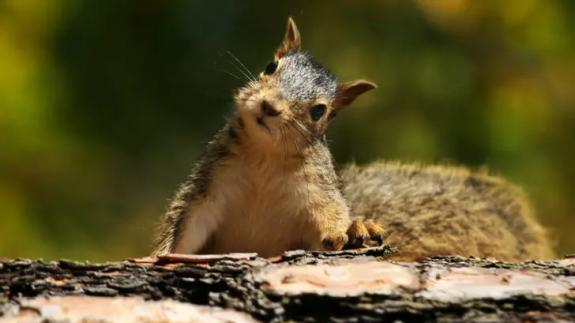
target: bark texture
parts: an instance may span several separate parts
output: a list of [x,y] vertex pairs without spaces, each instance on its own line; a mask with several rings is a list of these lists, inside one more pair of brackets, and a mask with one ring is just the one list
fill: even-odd
[[100,264],[61,261],[47,262],[35,260],[0,260],[0,322],[26,319],[44,321],[67,319],[77,321],[88,318],[98,318],[102,311],[103,320],[126,322],[129,317],[137,321],[190,321],[193,317],[200,321],[232,321],[236,322],[263,321],[387,321],[575,321],[575,257],[552,261],[536,261],[521,263],[505,263],[492,260],[456,257],[435,257],[416,263],[402,263],[385,260],[392,250],[387,247],[327,253],[296,251],[288,252],[280,257],[264,259],[252,254],[238,254],[211,256],[172,256],[160,258],[144,258],[121,262]]

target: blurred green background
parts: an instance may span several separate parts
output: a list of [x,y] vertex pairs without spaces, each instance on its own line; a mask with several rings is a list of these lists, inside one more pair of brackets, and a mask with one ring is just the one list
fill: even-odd
[[153,228],[174,189],[183,180],[207,140],[225,123],[224,117],[232,110],[232,91],[243,83],[226,73],[239,74],[225,51],[233,52],[255,73],[263,69],[283,35],[287,16],[292,14],[301,29],[304,47],[342,79],[369,78],[381,86],[364,97],[333,123],[329,135],[336,160],[364,162],[380,158],[464,164],[476,167],[484,165],[526,188],[543,223],[549,227],[561,253],[575,252],[575,144],[575,0],[556,0],[284,1],[198,1],[0,0],[0,256],[107,260],[143,255],[149,251]]

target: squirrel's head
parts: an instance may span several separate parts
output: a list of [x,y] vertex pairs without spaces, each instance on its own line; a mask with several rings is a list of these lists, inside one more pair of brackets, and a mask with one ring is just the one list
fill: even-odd
[[322,66],[309,54],[301,50],[301,36],[295,23],[290,16],[287,25],[287,30],[283,40],[274,55],[274,59],[256,79],[240,89],[235,99],[240,116],[248,135],[266,146],[298,151],[315,142],[323,140],[327,125],[342,109],[348,106],[361,94],[376,87],[374,83],[363,80],[340,83],[332,73]]

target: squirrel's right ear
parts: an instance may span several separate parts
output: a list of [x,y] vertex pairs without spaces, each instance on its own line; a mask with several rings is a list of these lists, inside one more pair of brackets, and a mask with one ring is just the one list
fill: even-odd
[[281,44],[277,50],[276,49],[275,56],[276,60],[277,60],[286,55],[292,51],[299,51],[301,47],[301,39],[299,31],[293,19],[289,16],[287,23],[287,29],[283,40]]
[[363,80],[356,80],[341,84],[337,87],[336,94],[333,104],[336,111],[341,109],[349,105],[358,97],[362,94],[377,87],[375,83],[369,81]]

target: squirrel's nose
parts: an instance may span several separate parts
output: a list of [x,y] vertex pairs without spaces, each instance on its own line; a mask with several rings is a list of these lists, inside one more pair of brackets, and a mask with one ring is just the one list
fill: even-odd
[[277,116],[281,114],[281,111],[277,110],[272,104],[265,100],[264,99],[261,103],[261,109],[264,114],[272,117]]

